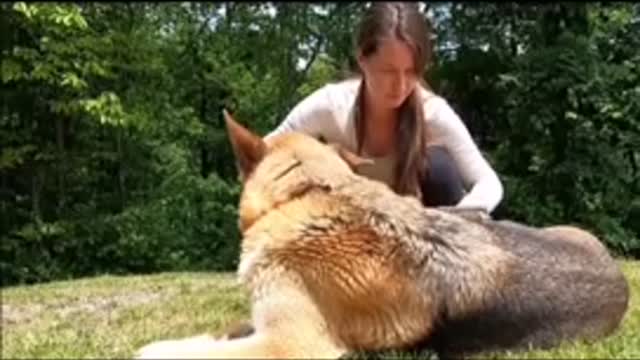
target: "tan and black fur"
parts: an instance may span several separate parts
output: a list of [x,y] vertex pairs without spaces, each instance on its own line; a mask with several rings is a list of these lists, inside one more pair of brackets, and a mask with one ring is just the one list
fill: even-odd
[[136,354],[138,358],[336,358],[353,352],[429,347],[443,356],[456,356],[496,350],[556,347],[563,340],[595,340],[611,334],[619,325],[627,309],[629,292],[627,283],[615,261],[594,235],[575,227],[561,226],[539,229],[462,211],[425,208],[416,198],[397,195],[385,185],[358,175],[353,171],[368,162],[340,147],[329,146],[303,134],[290,133],[265,141],[237,123],[226,113],[228,131],[242,175],[243,188],[239,206],[239,225],[242,232],[242,249],[238,275],[251,294],[252,313],[251,326],[236,334],[217,339],[205,335],[189,339],[161,341],[147,345]]

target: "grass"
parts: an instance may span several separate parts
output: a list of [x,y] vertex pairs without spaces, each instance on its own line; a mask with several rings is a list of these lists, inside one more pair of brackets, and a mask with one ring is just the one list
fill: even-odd
[[[136,349],[149,342],[167,338],[184,337],[205,332],[215,333],[230,322],[244,318],[249,311],[246,293],[237,285],[233,274],[179,273],[166,273],[157,275],[116,277],[108,276],[2,289],[2,358],[130,358]],[[526,353],[492,354],[492,358],[584,359],[640,358],[640,262],[620,261],[631,285],[632,291],[629,310],[620,328],[611,336],[592,344],[568,344],[549,351],[533,351]],[[377,358],[401,357],[407,359],[424,358],[423,354],[403,354],[392,352],[373,356]]]

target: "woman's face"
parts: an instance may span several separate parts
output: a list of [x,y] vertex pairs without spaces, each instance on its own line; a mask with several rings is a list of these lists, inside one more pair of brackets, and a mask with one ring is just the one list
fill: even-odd
[[399,107],[414,89],[417,83],[417,79],[412,50],[406,43],[396,38],[386,38],[380,42],[376,51],[367,57],[365,57],[359,54],[358,61],[366,79],[368,95],[377,106],[391,108],[395,108]]

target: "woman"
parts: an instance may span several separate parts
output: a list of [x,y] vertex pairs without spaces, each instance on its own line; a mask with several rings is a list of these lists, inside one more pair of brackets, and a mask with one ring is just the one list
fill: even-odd
[[430,31],[428,24],[415,3],[388,2],[382,3],[374,2],[364,15],[356,36],[356,58],[362,75],[341,82],[328,84],[317,90],[297,104],[280,125],[266,137],[289,131],[299,131],[343,146],[373,160],[374,164],[358,170],[360,174],[386,183],[397,193],[417,196],[425,206],[454,206],[460,208],[482,209],[490,213],[497,207],[503,196],[503,188],[498,176],[476,146],[463,122],[445,100],[430,91],[422,79],[422,74],[431,56]]

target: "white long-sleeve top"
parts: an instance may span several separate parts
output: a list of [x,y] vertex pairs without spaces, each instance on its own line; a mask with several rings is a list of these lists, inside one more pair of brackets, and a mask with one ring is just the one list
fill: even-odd
[[[497,175],[474,142],[467,128],[445,99],[420,87],[423,92],[425,121],[431,135],[427,145],[440,145],[446,147],[454,160],[468,190],[463,198],[456,206],[467,208],[482,208],[491,213],[503,198],[503,186]],[[296,105],[279,126],[267,134],[265,138],[289,131],[296,131],[305,133],[315,137],[322,137],[328,142],[339,143],[352,151],[356,150],[356,135],[353,109],[360,84],[359,78],[327,84],[316,90]],[[373,179],[381,181],[391,186],[396,159],[395,154],[391,154],[385,157],[370,157],[374,162],[374,166],[366,166],[360,173]]]

